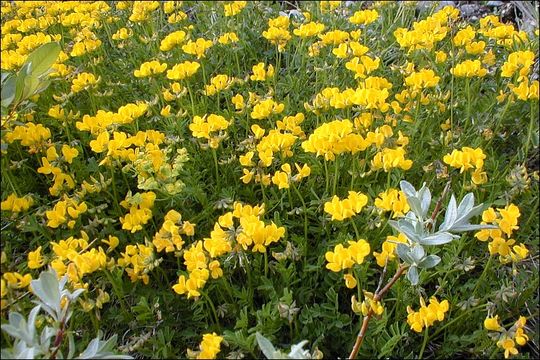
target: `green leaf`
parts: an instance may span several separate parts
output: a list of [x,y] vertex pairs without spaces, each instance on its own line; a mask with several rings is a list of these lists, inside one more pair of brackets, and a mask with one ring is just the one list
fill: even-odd
[[40,82],[39,79],[32,74],[29,75],[24,78],[24,87],[22,95],[22,99],[26,99],[34,95],[36,90],[39,86]]
[[258,332],[256,332],[256,338],[259,346],[261,350],[268,360],[269,359],[273,359],[277,358],[276,355],[277,351],[269,340]]
[[36,77],[38,77],[46,73],[55,62],[61,50],[60,45],[56,42],[51,42],[41,46],[32,52],[28,57],[25,63],[31,63],[32,65],[31,74]]
[[451,233],[445,232],[439,232],[437,233],[420,239],[419,243],[423,244],[424,245],[440,245],[445,244],[452,241],[454,238]]
[[418,271],[416,266],[412,266],[408,269],[407,273],[407,277],[413,286],[418,284],[419,280],[419,278]]
[[7,78],[7,80],[2,80],[1,99],[1,106],[7,108],[13,101],[14,100],[16,91],[15,92],[16,87],[16,83],[17,77],[12,75]]
[[426,257],[418,264],[419,269],[420,268],[424,268],[426,269],[434,267],[441,261],[441,258],[439,256],[435,255],[430,255]]

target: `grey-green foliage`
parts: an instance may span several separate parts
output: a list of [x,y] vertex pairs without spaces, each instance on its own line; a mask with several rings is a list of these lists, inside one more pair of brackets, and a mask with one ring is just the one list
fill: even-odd
[[427,254],[424,246],[439,245],[445,244],[461,237],[455,233],[495,227],[488,225],[469,224],[471,218],[482,213],[483,205],[474,206],[474,193],[467,193],[458,205],[453,194],[447,206],[444,220],[436,230],[436,221],[429,217],[428,212],[432,202],[431,191],[424,184],[418,192],[408,181],[401,181],[400,186],[407,198],[408,203],[411,209],[404,218],[396,221],[392,220],[388,222],[394,229],[405,235],[408,241],[407,243],[398,243],[396,251],[401,260],[410,265],[406,276],[413,285],[417,285],[419,280],[418,269],[435,267],[441,260],[437,255]]
[[322,353],[316,349],[312,354],[308,350],[304,350],[303,348],[309,341],[305,340],[291,346],[291,350],[287,354],[281,350],[277,350],[269,340],[258,332],[256,332],[256,337],[259,347],[267,359],[317,359],[322,358]]
[[[55,270],[43,271],[37,280],[32,280],[31,285],[33,292],[37,299],[32,301],[37,305],[30,312],[28,319],[18,312],[9,312],[8,323],[1,326],[3,331],[14,338],[13,346],[9,349],[1,349],[2,358],[26,359],[43,358],[50,358],[53,354],[60,359],[64,357],[59,347],[63,344],[54,345],[57,339],[63,340],[66,336],[68,340],[68,351],[67,358],[73,358],[76,350],[72,331],[67,331],[69,320],[73,313],[72,303],[86,290],[82,289],[71,292],[65,288],[68,276],[64,276],[59,282]],[[116,335],[105,341],[101,340],[101,333],[91,341],[86,348],[77,358],[82,359],[103,359],[112,358],[131,359],[132,356],[120,355],[113,350],[116,344]],[[50,317],[52,326],[45,325],[40,333],[36,326],[36,320],[41,309]],[[62,304],[63,300],[67,302]]]
[[27,58],[18,72],[15,73],[1,72],[1,114],[7,114],[10,106],[16,107],[24,101],[37,94],[43,91],[49,86],[50,81],[45,78],[49,73],[51,67],[57,59],[61,49],[60,45],[56,42],[51,42],[41,46],[33,51]]

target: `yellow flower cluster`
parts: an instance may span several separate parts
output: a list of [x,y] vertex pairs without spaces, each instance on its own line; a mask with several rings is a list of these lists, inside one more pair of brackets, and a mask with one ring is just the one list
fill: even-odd
[[378,197],[375,199],[374,203],[377,208],[383,211],[392,211],[392,218],[403,217],[410,209],[410,208],[405,195],[402,191],[394,188],[391,188],[383,192],[379,193]]
[[130,212],[123,217],[120,217],[120,221],[124,230],[128,230],[132,233],[142,230],[143,226],[152,218],[152,210],[156,196],[155,192],[149,191],[151,192],[137,193],[133,196],[130,190],[125,199],[119,203],[124,209],[128,209]]
[[159,1],[150,1],[146,2],[137,2],[133,3],[132,12],[129,18],[130,21],[135,22],[143,22],[147,20],[150,14],[154,11],[158,9],[160,4]]
[[477,32],[491,39],[495,39],[498,45],[501,45],[511,50],[516,45],[521,45],[526,42],[528,42],[528,37],[526,31],[516,31],[513,24],[509,24],[501,23],[498,17],[494,15],[490,15],[480,19],[480,28]]
[[21,290],[25,288],[29,288],[32,278],[31,274],[27,274],[23,275],[17,272],[4,272],[0,281],[0,310],[5,310],[8,306],[8,301],[4,299],[8,294],[14,290]]
[[246,6],[247,5],[247,1],[231,1],[229,2],[223,2],[222,4],[224,8],[224,14],[227,18],[228,17],[236,15],[242,11]]
[[366,55],[363,55],[359,57],[355,56],[349,61],[345,64],[347,69],[352,71],[355,75],[355,79],[359,78],[363,79],[367,77],[370,73],[379,68],[380,63],[380,59],[378,57],[374,59]]
[[426,88],[435,87],[439,83],[440,77],[435,75],[434,71],[430,69],[423,69],[417,72],[413,72],[412,74],[405,78],[405,84],[414,90],[420,90]]
[[449,304],[448,300],[444,300],[440,303],[435,297],[431,297],[429,301],[429,305],[426,306],[424,299],[420,296],[420,307],[419,311],[415,311],[409,306],[407,306],[407,313],[408,311],[407,321],[413,331],[417,332],[421,332],[424,327],[429,327],[433,325],[435,321],[443,321],[445,314],[449,309]]
[[284,49],[287,43],[291,38],[291,34],[288,30],[289,26],[289,21],[288,17],[284,16],[280,16],[274,19],[269,19],[269,28],[262,33],[263,37],[267,39],[271,43],[277,46],[279,52],[283,52]]
[[[385,102],[389,95],[388,85],[384,85],[383,88],[371,87],[366,86],[376,85],[377,81],[369,80],[359,84],[361,86],[356,89],[348,88],[341,92],[338,88],[325,88],[320,93],[316,94],[311,105],[305,102],[304,107],[308,110],[312,111],[316,114],[320,114],[320,109],[326,110],[331,108],[338,109],[342,109],[358,105],[363,107],[368,110],[373,109],[378,109],[385,113],[389,108],[389,104]],[[371,79],[367,77],[365,80]]]
[[127,245],[124,252],[120,253],[122,257],[117,260],[117,264],[125,269],[132,282],[136,282],[138,280],[142,280],[144,284],[149,284],[149,272],[159,265],[161,259],[155,259],[155,255],[152,246],[143,245],[139,243],[135,245]]
[[383,267],[389,262],[397,258],[396,251],[397,243],[407,243],[407,239],[405,235],[400,232],[397,237],[389,235],[383,243],[382,245],[382,249],[381,253],[373,252],[375,258],[378,266]]
[[183,80],[192,76],[197,72],[200,67],[200,64],[196,62],[185,61],[185,62],[178,64],[174,65],[171,69],[167,71],[167,79],[174,80]]
[[485,229],[480,231],[475,234],[476,238],[481,241],[489,241],[488,248],[491,255],[495,255],[499,254],[500,263],[517,262],[521,261],[528,256],[528,250],[524,244],[515,244],[515,240],[510,238],[514,230],[519,229],[518,220],[521,214],[519,209],[515,204],[510,204],[505,207],[496,211],[491,207],[485,210],[482,215],[482,224],[491,224],[498,227],[495,229]]
[[311,168],[305,163],[301,168],[296,162],[295,165],[298,173],[293,176],[290,164],[286,163],[281,166],[281,171],[276,171],[272,177],[272,183],[278,186],[279,189],[289,189],[291,181],[295,182],[299,182],[302,178],[307,177],[311,174]]
[[[81,121],[75,123],[76,128],[81,131],[88,131],[93,135],[100,135],[108,137],[98,141],[100,146],[106,146],[109,139],[109,134],[105,135],[102,135],[108,128],[125,124],[129,124],[145,114],[146,114],[149,108],[148,104],[141,102],[137,102],[136,104],[130,103],[127,104],[118,108],[117,112],[98,110],[95,116],[88,115],[84,115]],[[157,133],[154,129],[147,132],[140,132],[135,136],[133,138],[144,136],[144,134]],[[113,132],[115,137],[117,133],[122,135],[122,132]],[[93,147],[91,142],[91,147]]]
[[175,31],[169,34],[161,41],[160,46],[160,51],[166,52],[171,50],[176,46],[180,45],[185,41],[186,37],[186,33],[184,31],[178,30],[180,31]]
[[487,69],[483,68],[480,60],[466,60],[457,64],[452,68],[450,70],[451,74],[457,77],[465,77],[469,78],[474,77],[484,77],[487,73]]
[[273,65],[269,64],[266,70],[265,67],[265,63],[261,62],[256,65],[255,64],[252,68],[253,75],[250,75],[250,80],[255,81],[264,81],[274,76],[274,69]]
[[64,200],[62,200],[56,203],[52,210],[45,211],[45,214],[48,220],[47,225],[52,228],[58,228],[61,224],[67,223],[67,228],[72,229],[75,225],[76,221],[80,215],[86,212],[89,209],[84,201],[79,202],[75,199],[64,196]]
[[29,148],[28,151],[30,153],[35,153],[41,150],[47,143],[51,136],[51,130],[41,124],[36,124],[32,122],[28,122],[23,125],[16,126],[13,131],[9,132],[5,135],[5,138],[8,143],[12,143],[15,141],[20,140],[21,145]]
[[283,103],[279,103],[270,98],[265,100],[260,101],[254,106],[252,111],[250,115],[252,119],[260,120],[265,119],[275,114],[279,114],[284,111],[285,106]]
[[[223,336],[219,336],[214,332],[210,333],[203,334],[203,339],[199,346],[200,351],[193,351],[189,349],[187,350],[188,358],[205,359],[215,359],[217,355],[220,351],[220,345],[223,340]],[[246,1],[234,1],[233,3],[246,3]]]
[[191,55],[195,55],[198,59],[205,57],[206,50],[213,46],[213,42],[210,40],[206,40],[203,38],[199,38],[195,41],[189,40],[186,44],[182,46],[182,50],[186,53]]
[[211,96],[229,88],[234,83],[236,79],[225,74],[219,74],[215,76],[210,79],[210,85],[205,85],[204,95]]
[[394,35],[401,48],[407,48],[409,52],[420,49],[432,50],[436,44],[444,39],[449,31],[448,23],[457,19],[459,15],[459,10],[452,6],[446,6],[437,12],[423,20],[414,22],[412,30],[401,28],[395,29]]
[[324,254],[327,261],[326,268],[334,272],[339,272],[339,271],[351,268],[356,264],[362,264],[365,257],[369,255],[370,251],[370,246],[368,242],[362,238],[357,241],[348,241],[349,246],[345,247],[341,244],[336,245],[332,251],[328,251]]
[[225,45],[232,43],[235,43],[239,41],[239,39],[236,33],[232,32],[228,32],[226,33],[225,33],[218,38],[218,43]]
[[29,194],[19,198],[15,193],[11,193],[4,201],[1,202],[0,207],[1,211],[10,211],[15,213],[27,211],[33,204],[34,202],[33,198]]
[[484,160],[486,157],[481,148],[474,149],[469,147],[464,147],[460,150],[454,149],[451,154],[444,155],[443,162],[455,168],[459,168],[461,173],[470,169],[474,169],[471,178],[474,184],[479,185],[487,182],[487,174],[483,170]]
[[367,25],[377,20],[377,19],[379,15],[377,11],[373,9],[369,9],[367,10],[356,11],[351,18],[349,18],[349,22],[356,25]]
[[182,221],[182,217],[180,213],[174,210],[169,210],[164,218],[164,221],[159,231],[155,235],[152,242],[155,247],[157,252],[162,252],[164,249],[167,253],[169,252],[178,251],[182,249],[184,242],[181,236],[183,234],[189,236],[193,236],[195,232],[195,225],[187,221]]
[[362,314],[363,316],[367,316],[370,310],[376,315],[380,315],[384,312],[384,308],[380,301],[374,301],[374,294],[363,289],[364,299],[361,303],[357,301],[355,295],[352,296],[351,301],[351,309],[357,314]]
[[99,83],[100,79],[100,77],[96,78],[94,74],[90,73],[82,72],[77,75],[72,81],[71,90],[73,93],[77,93],[81,91],[86,90],[92,87],[94,87]]
[[145,62],[141,64],[140,68],[134,71],[134,76],[138,78],[149,77],[158,74],[162,73],[166,70],[167,66],[167,64],[165,63],[161,63],[156,60],[152,60],[154,61]]
[[102,247],[89,249],[90,244],[88,235],[83,231],[81,231],[81,238],[75,238],[72,236],[64,240],[57,242],[51,242],[52,248],[54,255],[50,265],[60,277],[67,273],[69,281],[76,287],[81,288],[88,288],[88,283],[82,283],[83,276],[105,268],[114,265],[114,258],[107,262],[107,257]]
[[134,169],[138,179],[138,188],[144,190],[160,190],[167,194],[174,195],[179,193],[184,187],[184,183],[178,178],[185,162],[188,160],[187,151],[184,149],[177,149],[175,158],[169,155],[172,151],[172,147],[167,147],[160,149],[158,145],[151,143],[146,143],[143,147],[135,148],[135,158],[132,163],[125,166],[123,172],[130,168]]
[[340,5],[342,1],[330,1],[324,0],[319,2],[319,6],[321,10],[322,13],[325,13],[330,12],[338,8]]
[[212,114],[208,115],[204,115],[203,117],[197,116],[194,117],[189,127],[194,137],[199,138],[203,138],[208,140],[208,146],[213,149],[218,148],[220,141],[226,137],[226,133],[225,130],[230,126],[231,122],[226,120],[223,116]]
[[132,36],[133,32],[131,29],[128,29],[124,27],[119,29],[118,28],[117,32],[112,35],[112,39],[117,41],[124,40],[125,40]]
[[338,196],[333,196],[332,200],[325,203],[324,206],[324,211],[332,216],[332,220],[342,221],[346,219],[350,218],[359,213],[368,202],[368,197],[364,194],[353,191],[348,191],[348,197],[341,201]]
[[359,151],[363,151],[370,145],[361,135],[354,133],[353,124],[349,119],[343,120],[336,120],[323,124],[314,130],[314,132],[301,145],[304,151],[317,154],[315,156],[324,156],[324,160],[331,161],[335,160],[335,156],[347,152],[354,154]]
[[[347,41],[349,42],[339,44],[337,47],[333,48],[332,52],[337,58],[344,59],[350,56],[357,57],[355,58],[360,58],[361,63],[361,57],[365,55],[369,51],[368,47],[363,45],[357,41]],[[351,65],[355,68],[359,68],[359,65]],[[366,64],[362,64],[365,69]],[[355,70],[349,69],[353,71]]]
[[405,158],[406,152],[404,147],[398,147],[394,149],[388,148],[383,148],[382,151],[377,152],[371,162],[373,169],[377,170],[382,169],[386,172],[393,168],[399,168],[403,170],[408,170],[412,167],[413,161]]
[[526,323],[526,317],[522,316],[517,320],[509,330],[507,330],[498,323],[498,314],[494,317],[487,317],[484,321],[484,326],[486,330],[492,331],[492,338],[496,341],[497,347],[503,349],[505,359],[509,358],[510,356],[518,354],[517,345],[524,346],[530,338],[527,335],[524,330]]
[[58,155],[56,148],[54,145],[48,147],[46,153],[46,157],[42,157],[42,166],[37,169],[37,172],[45,175],[52,174],[54,183],[49,189],[50,194],[54,196],[59,196],[62,191],[72,189],[74,188],[75,183],[68,171],[63,172],[61,168],[55,165],[67,164],[71,164],[74,158],[78,156],[78,150],[65,144],[62,147],[62,156]]
[[322,23],[314,22],[308,22],[310,23],[301,24],[298,28],[293,30],[294,35],[295,35],[302,38],[312,37],[317,35],[323,32],[326,26]]

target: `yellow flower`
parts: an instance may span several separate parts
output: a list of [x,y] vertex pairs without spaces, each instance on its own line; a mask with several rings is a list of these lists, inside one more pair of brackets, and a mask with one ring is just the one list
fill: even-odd
[[265,63],[261,62],[256,65],[255,64],[252,68],[253,75],[250,75],[250,80],[255,81],[264,81],[274,76],[274,68],[270,63],[268,66],[267,70],[265,70]]
[[167,78],[171,80],[183,80],[195,74],[199,68],[200,64],[196,62],[185,61],[185,62],[178,64],[174,65],[171,69],[167,71]]
[[37,269],[42,267],[45,263],[42,257],[41,251],[43,247],[39,246],[35,251],[32,251],[28,253],[28,267],[31,269]]
[[236,15],[241,12],[243,8],[247,6],[247,1],[232,1],[230,2],[226,2],[222,3],[224,8],[224,14],[227,18],[228,17]]
[[378,17],[378,12],[375,10],[363,10],[361,11],[356,11],[353,16],[349,18],[349,22],[353,24],[360,25],[366,25],[371,23],[375,21]]
[[78,74],[76,78],[73,79],[71,89],[72,92],[75,93],[88,89],[97,85],[100,80],[100,77],[96,78],[93,73],[90,73],[83,72]]
[[162,73],[166,70],[167,66],[167,64],[165,63],[161,63],[157,60],[153,60],[153,61],[142,63],[139,69],[134,71],[134,76],[138,78],[148,77],[151,76]]
[[498,315],[494,316],[496,317],[487,317],[484,321],[484,326],[487,330],[494,331],[500,331],[502,328],[498,322]]
[[357,282],[355,278],[351,273],[348,273],[344,275],[344,277],[345,283],[347,288],[352,289],[356,287],[357,286]]
[[324,207],[324,211],[332,216],[332,220],[342,221],[355,215],[358,214],[367,203],[368,199],[366,195],[352,191],[349,191],[349,195],[345,200],[341,200],[336,196],[333,197],[331,201],[325,203]]
[[205,54],[206,50],[210,48],[213,44],[211,40],[206,40],[202,38],[198,38],[195,42],[190,40],[187,44],[182,46],[182,50],[187,54],[196,55],[197,59],[199,59],[205,56]]
[[338,272],[344,269],[352,268],[354,262],[351,257],[349,250],[346,248],[344,248],[342,244],[338,244],[333,251],[329,251],[325,253],[325,258],[328,263],[326,266],[326,268],[334,272]]
[[450,71],[454,76],[459,77],[484,77],[487,73],[487,69],[483,68],[480,60],[466,60],[462,62],[455,65]]

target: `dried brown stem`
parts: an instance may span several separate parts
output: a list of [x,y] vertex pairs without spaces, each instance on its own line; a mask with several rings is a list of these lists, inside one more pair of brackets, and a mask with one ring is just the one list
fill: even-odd
[[436,218],[441,209],[441,206],[442,202],[446,195],[450,187],[451,183],[449,180],[445,187],[441,196],[437,202],[432,214],[431,219],[431,221],[428,225],[427,223],[427,227],[430,231],[433,225]]
[[[362,325],[353,348],[348,358],[350,360],[355,359],[364,339],[368,326],[370,320],[373,315],[373,310],[370,308],[367,315],[364,317]],[[401,264],[394,275],[386,285],[379,291],[374,294],[373,301],[380,301],[383,297],[389,290],[397,281],[408,267],[409,265],[405,264]]]

